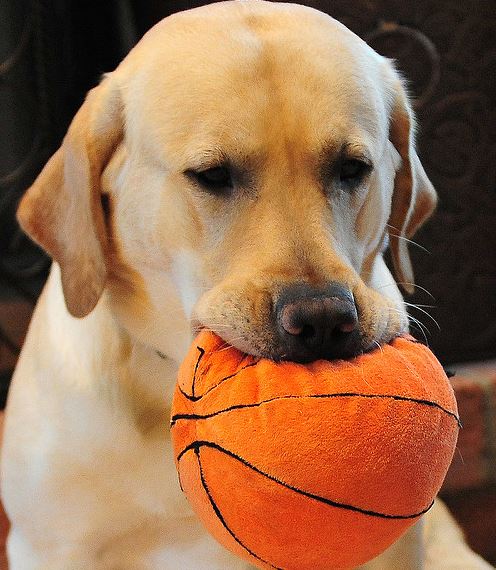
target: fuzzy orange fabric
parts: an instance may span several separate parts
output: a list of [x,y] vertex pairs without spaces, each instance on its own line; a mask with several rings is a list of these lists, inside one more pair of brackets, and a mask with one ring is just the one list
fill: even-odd
[[456,401],[444,371],[429,349],[411,339],[399,338],[383,348],[348,361],[318,361],[305,365],[254,358],[228,346],[210,331],[201,332],[180,370],[173,406],[171,429],[181,487],[208,530],[227,548],[261,568],[277,568],[287,570],[324,570],[356,567],[381,553],[429,509],[441,485],[454,452],[459,426]]

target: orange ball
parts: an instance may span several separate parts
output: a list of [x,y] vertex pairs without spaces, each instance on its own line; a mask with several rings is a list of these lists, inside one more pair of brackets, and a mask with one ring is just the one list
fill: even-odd
[[428,348],[408,338],[396,338],[390,345],[347,361],[317,361],[306,365],[255,358],[227,345],[212,332],[204,331],[197,338],[180,370],[173,405],[171,432],[181,486],[199,517],[213,536],[228,549],[259,567],[289,570],[322,570],[352,568],[373,558],[386,549],[430,508],[452,460],[459,428],[456,401],[443,369]]

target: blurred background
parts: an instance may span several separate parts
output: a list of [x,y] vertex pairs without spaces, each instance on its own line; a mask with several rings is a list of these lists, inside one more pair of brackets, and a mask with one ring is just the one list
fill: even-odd
[[[458,451],[444,488],[444,497],[465,529],[472,546],[490,560],[496,562],[496,114],[496,0],[415,0],[315,0],[299,2],[321,10],[342,21],[382,54],[395,59],[409,82],[419,123],[418,136],[419,155],[441,198],[435,218],[417,235],[410,249],[417,277],[417,293],[411,298],[412,332],[431,347],[443,363],[457,372],[453,380],[464,428],[460,436]],[[111,71],[139,39],[158,20],[174,12],[209,3],[204,1],[168,0],[0,0],[0,252],[0,404],[5,405],[9,383],[35,303],[47,274],[50,260],[23,235],[14,219],[17,202],[51,154],[55,151],[86,92],[97,83],[104,72]]]

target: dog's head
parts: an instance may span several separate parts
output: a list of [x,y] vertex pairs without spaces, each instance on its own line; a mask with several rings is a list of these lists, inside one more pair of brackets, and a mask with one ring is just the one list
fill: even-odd
[[257,355],[298,360],[352,355],[386,341],[408,326],[399,292],[381,258],[389,241],[397,279],[408,290],[414,282],[406,242],[432,211],[436,196],[415,152],[412,111],[400,79],[391,64],[338,22],[308,7],[252,0],[247,2],[223,2],[172,16],[153,28],[115,71],[88,95],[60,147],[22,201],[18,215],[24,229],[59,262],[67,307],[74,316],[83,317],[93,310],[104,290],[122,324],[142,341],[179,358],[190,325],[209,327],[240,349]]

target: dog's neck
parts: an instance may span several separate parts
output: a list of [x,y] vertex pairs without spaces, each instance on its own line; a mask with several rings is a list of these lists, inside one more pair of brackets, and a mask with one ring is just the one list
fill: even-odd
[[37,367],[46,371],[51,381],[73,386],[75,391],[100,400],[104,399],[119,413],[129,414],[137,429],[144,434],[151,434],[156,430],[167,429],[178,363],[167,355],[158,353],[155,347],[142,342],[123,327],[113,312],[107,295],[103,296],[94,310],[84,319],[74,318],[68,313],[63,296],[58,265],[54,264],[33,318],[31,338],[35,343],[38,336],[48,337],[52,349],[41,356]]

